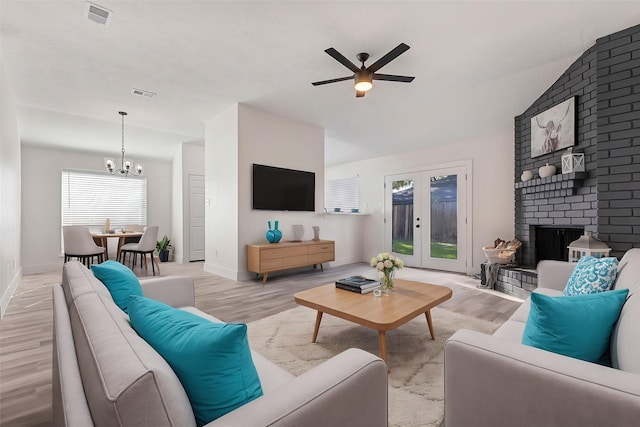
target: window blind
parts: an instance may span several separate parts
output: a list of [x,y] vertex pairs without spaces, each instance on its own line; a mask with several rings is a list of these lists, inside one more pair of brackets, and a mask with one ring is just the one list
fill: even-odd
[[341,179],[331,180],[325,182],[325,208],[331,212],[334,208],[340,208],[344,210],[348,210],[359,207],[358,186],[358,177],[350,177]]
[[108,217],[112,228],[120,228],[127,224],[147,224],[147,191],[146,178],[127,176],[129,177],[114,176],[96,172],[63,170],[62,175],[61,195],[62,215],[62,226],[75,225],[85,225],[92,229],[102,229]]

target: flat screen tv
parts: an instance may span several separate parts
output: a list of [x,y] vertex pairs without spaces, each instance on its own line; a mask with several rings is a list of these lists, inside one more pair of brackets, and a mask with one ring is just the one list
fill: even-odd
[[315,173],[263,165],[253,164],[253,173],[252,208],[258,210],[306,211],[315,211]]

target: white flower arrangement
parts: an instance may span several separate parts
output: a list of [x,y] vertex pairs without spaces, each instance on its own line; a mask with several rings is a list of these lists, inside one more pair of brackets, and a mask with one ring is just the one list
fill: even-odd
[[381,281],[383,282],[383,286],[389,289],[393,289],[393,274],[396,269],[400,269],[404,267],[404,263],[401,259],[390,254],[390,253],[385,252],[379,254],[371,259],[370,264],[371,266],[376,268],[381,274]]

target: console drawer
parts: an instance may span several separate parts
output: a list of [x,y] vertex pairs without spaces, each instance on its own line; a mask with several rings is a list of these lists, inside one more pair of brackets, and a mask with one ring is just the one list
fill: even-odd
[[261,260],[260,263],[260,271],[264,271],[282,268],[283,266],[283,260],[284,259],[280,258],[279,259],[267,260]]
[[309,264],[308,257],[306,254],[304,255],[295,256],[284,258],[283,259],[283,266],[287,267],[304,266]]
[[334,253],[334,244],[330,243],[326,243],[328,244],[323,244],[313,245],[308,247],[308,253],[310,254],[327,253]]
[[282,249],[283,256],[284,258],[291,257],[306,256],[308,252],[307,253],[308,249],[307,246],[295,246],[293,247],[287,247]]
[[261,260],[269,260],[281,258],[283,257],[283,249],[279,248],[270,248],[268,249],[263,249],[260,251],[260,255],[259,255]]

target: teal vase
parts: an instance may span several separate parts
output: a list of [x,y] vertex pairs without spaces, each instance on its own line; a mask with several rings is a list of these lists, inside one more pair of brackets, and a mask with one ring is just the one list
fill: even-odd
[[282,232],[278,229],[278,220],[276,220],[275,222],[274,220],[275,226],[272,230],[271,223],[271,221],[268,221],[268,228],[269,228],[266,234],[267,241],[269,241],[269,243],[277,243],[281,240],[282,236]]

